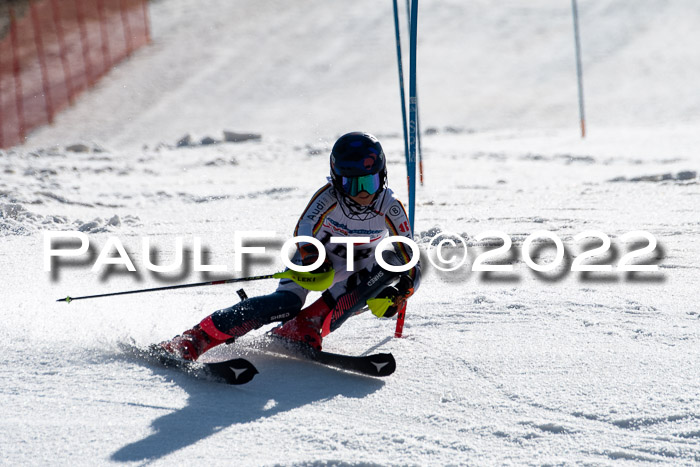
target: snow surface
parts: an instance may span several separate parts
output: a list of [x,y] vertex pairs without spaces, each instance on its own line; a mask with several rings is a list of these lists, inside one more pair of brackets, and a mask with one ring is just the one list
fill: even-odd
[[[277,249],[291,234],[299,213],[327,174],[329,146],[338,135],[358,128],[379,134],[388,156],[391,185],[406,200],[391,2],[286,2],[168,0],[152,3],[154,43],[124,63],[49,127],[36,131],[26,145],[0,153],[0,290],[4,299],[0,319],[0,461],[9,465],[64,465],[221,463],[235,465],[383,465],[693,463],[700,462],[700,314],[698,310],[700,111],[697,5],[689,0],[630,2],[595,0],[580,2],[589,137],[580,139],[569,3],[551,0],[490,2],[434,1],[420,6],[420,90],[422,126],[438,130],[423,138],[426,182],[418,191],[416,235],[426,252],[441,231],[466,236],[471,260],[489,244],[473,240],[481,232],[500,229],[512,237],[514,273],[440,272],[426,263],[423,285],[409,305],[404,339],[391,339],[395,323],[362,314],[325,339],[325,349],[357,354],[391,350],[398,360],[397,373],[381,381],[270,355],[250,357],[262,372],[246,387],[230,387],[147,366],[122,355],[117,345],[131,338],[144,345],[174,336],[215,310],[237,302],[234,285],[61,303],[58,298],[198,281],[233,274],[233,231],[274,230],[280,237],[267,245],[271,254],[250,264],[245,274],[281,270]],[[566,270],[581,247],[572,237],[593,228],[611,236],[615,250],[599,260],[612,265],[630,248],[618,239],[627,231],[648,230],[660,245],[646,260],[660,265],[660,273],[575,273]],[[562,269],[536,275],[521,259],[520,247],[531,231],[549,229],[563,239],[569,253]],[[80,230],[90,236],[91,252],[81,258],[61,260],[50,274],[43,270],[43,230]],[[144,267],[141,238],[148,236],[164,264],[173,259],[175,238],[182,237],[188,252],[182,270],[157,275]],[[90,270],[110,235],[122,240],[138,273],[118,267]],[[227,265],[229,274],[192,272],[193,237],[201,237],[210,264]],[[262,134],[261,141],[199,145],[204,136],[221,139],[223,130]],[[245,286],[250,296],[272,291],[274,283],[260,282]],[[213,350],[207,359],[222,359],[239,351],[230,347]],[[188,133],[195,142],[186,148],[175,144]],[[552,249],[543,249],[540,262],[551,261]],[[240,340],[251,343],[264,329]]]

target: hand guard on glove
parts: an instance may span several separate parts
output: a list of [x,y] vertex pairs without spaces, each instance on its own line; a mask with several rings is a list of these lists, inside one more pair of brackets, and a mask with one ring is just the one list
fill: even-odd
[[406,275],[402,275],[397,284],[385,288],[373,299],[367,301],[368,306],[374,315],[381,318],[389,318],[394,316],[403,306],[405,302],[414,292],[414,283],[410,276]]

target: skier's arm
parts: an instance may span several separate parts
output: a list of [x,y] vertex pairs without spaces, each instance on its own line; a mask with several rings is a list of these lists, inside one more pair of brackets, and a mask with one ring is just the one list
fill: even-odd
[[330,182],[317,191],[313,196],[302,213],[295,228],[294,236],[306,236],[315,237],[323,223],[324,219],[335,207],[337,202],[331,192]]
[[[330,192],[331,188],[331,184],[327,184],[317,191],[311,199],[304,210],[298,221],[294,232],[294,236],[307,236],[315,238],[326,217],[335,207],[337,202]],[[306,242],[300,242],[298,245],[298,259],[302,265],[306,265],[313,264],[317,259],[319,253],[313,244]],[[327,258],[319,272],[325,272],[331,268],[330,262]]]

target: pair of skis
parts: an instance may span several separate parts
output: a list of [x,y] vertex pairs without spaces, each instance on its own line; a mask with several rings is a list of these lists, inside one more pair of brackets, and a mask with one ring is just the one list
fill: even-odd
[[[196,378],[207,379],[237,385],[248,383],[259,373],[256,367],[249,361],[243,358],[237,358],[219,362],[195,362],[182,359],[164,350],[157,344],[144,349],[133,345],[123,346],[126,352],[150,363],[178,370]],[[392,353],[380,353],[364,356],[355,356],[339,354],[317,350],[304,344],[295,344],[285,343],[284,350],[271,353],[307,360],[342,370],[375,377],[385,377],[390,375],[396,370],[396,363]]]

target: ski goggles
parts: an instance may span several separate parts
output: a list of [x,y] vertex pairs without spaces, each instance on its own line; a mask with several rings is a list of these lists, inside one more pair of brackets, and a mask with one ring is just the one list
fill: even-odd
[[341,177],[341,185],[346,194],[353,196],[357,196],[360,192],[364,191],[371,195],[377,192],[381,187],[381,177],[379,173],[374,174],[356,177]]

